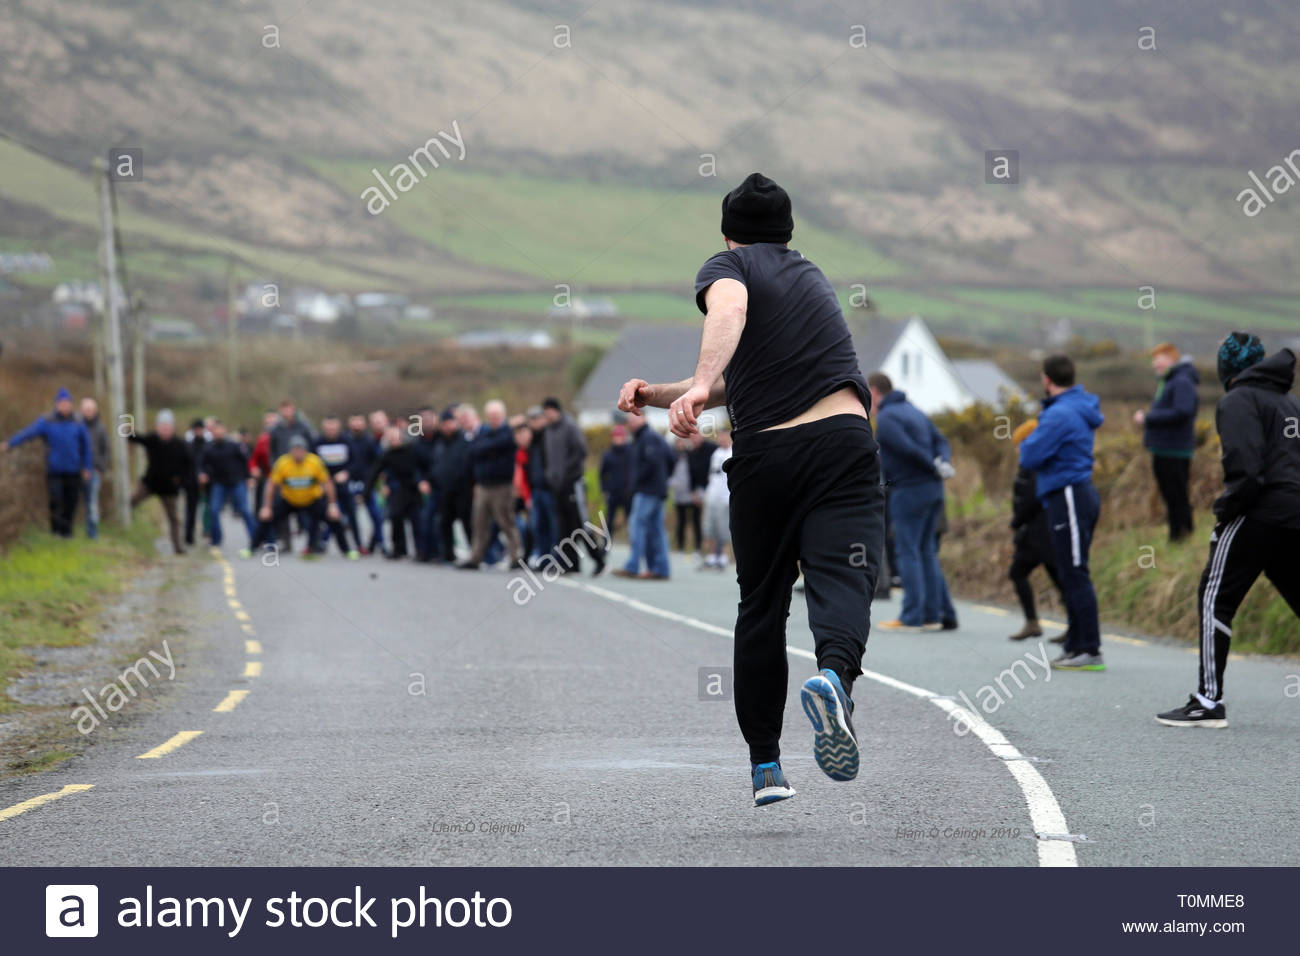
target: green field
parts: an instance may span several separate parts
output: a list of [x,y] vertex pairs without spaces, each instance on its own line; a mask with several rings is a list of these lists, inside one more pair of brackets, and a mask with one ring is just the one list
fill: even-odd
[[[431,171],[429,177],[397,198],[381,215],[423,243],[467,261],[556,283],[603,285],[687,284],[703,261],[721,248],[718,186],[677,188],[584,182],[508,174],[473,172],[449,165]],[[797,224],[792,244],[825,267],[829,275],[849,280],[895,276],[901,271],[864,242],[802,222]],[[372,166],[389,167],[392,160],[380,163],[315,160],[312,167],[359,200],[364,188],[377,184],[371,173]]]
[[[242,277],[258,273],[352,292],[375,288],[446,290],[433,304],[459,320],[537,322],[545,316],[560,283],[571,287],[573,296],[609,296],[625,321],[697,322],[689,285],[700,264],[719,247],[716,183],[676,188],[473,171],[447,163],[382,212],[382,225],[409,237],[398,254],[368,253],[345,256],[324,248],[303,254],[215,236],[132,208],[131,185],[119,187],[128,269],[133,276],[168,283],[223,282],[228,255],[236,259]],[[917,314],[944,329],[1006,336],[1057,319],[1069,319],[1081,328],[1144,331],[1163,337],[1237,327],[1271,331],[1296,328],[1300,297],[1274,294],[1219,296],[1157,291],[1156,310],[1139,310],[1137,288],[1000,288],[924,283],[862,240],[798,220],[793,244],[819,264],[835,283],[847,311],[854,283],[864,283],[879,313],[895,319]],[[11,141],[0,139],[0,197],[28,205],[68,226],[46,242],[0,234],[0,251],[45,250],[55,259],[50,274],[15,277],[22,284],[45,288],[68,279],[97,277],[99,266],[95,239],[98,213],[93,175],[54,162]],[[360,202],[361,190],[374,183],[369,162],[315,159],[307,164],[319,177]],[[408,333],[451,332],[450,322],[401,330]],[[490,288],[498,282],[502,291],[470,293],[457,290]],[[533,291],[506,291],[512,286],[529,285]]]
[[[133,274],[171,281],[190,279],[203,274],[223,276],[227,255],[265,271],[337,288],[346,287],[367,288],[375,284],[375,276],[331,263],[316,254],[301,255],[290,251],[268,248],[197,231],[133,209],[129,201],[130,183],[118,186],[121,232],[129,254],[128,267]],[[52,161],[13,142],[0,137],[0,197],[34,207],[57,220],[87,229],[84,240],[40,243],[7,238],[0,224],[0,249],[13,252],[35,247],[56,256],[56,272],[44,277],[24,277],[24,281],[43,284],[69,278],[94,278],[99,274],[95,234],[99,227],[99,206],[95,180],[88,164],[84,174]],[[60,265],[59,258],[70,259],[68,266]]]
[[[1300,308],[1300,304],[1284,297],[1213,297],[1179,293],[1157,293],[1157,308],[1147,313],[1139,309],[1137,290],[1090,288],[1048,292],[1044,290],[955,286],[932,286],[923,291],[893,286],[877,288],[868,285],[868,294],[880,315],[896,319],[917,315],[940,327],[1011,333],[1046,320],[1067,318],[1084,326],[1142,329],[1149,317],[1153,333],[1170,336],[1179,332],[1226,331],[1233,327],[1266,330],[1296,329],[1297,324],[1292,317]],[[688,295],[649,291],[593,293],[613,300],[623,320],[698,322],[698,314]],[[541,318],[552,305],[552,296],[544,292],[446,296],[437,300],[438,308]],[[840,302],[848,313],[853,305],[853,287],[838,282]]]

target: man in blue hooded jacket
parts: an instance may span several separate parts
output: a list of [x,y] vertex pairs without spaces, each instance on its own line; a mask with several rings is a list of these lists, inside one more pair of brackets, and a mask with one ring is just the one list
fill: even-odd
[[1045,359],[1042,378],[1046,394],[1036,430],[1023,441],[1019,451],[1020,465],[1036,473],[1036,492],[1047,514],[1062,594],[1066,605],[1068,624],[1064,651],[1051,665],[1059,669],[1101,671],[1106,669],[1101,655],[1098,606],[1089,568],[1089,551],[1100,508],[1099,496],[1092,482],[1094,433],[1104,420],[1097,397],[1075,383],[1075,365],[1068,356],[1057,354]]
[[1,448],[12,448],[39,437],[46,443],[46,476],[52,534],[71,539],[77,504],[82,492],[82,483],[90,480],[93,463],[90,437],[86,426],[73,415],[73,398],[67,388],[60,388],[56,396],[53,413],[40,418],[11,437]]

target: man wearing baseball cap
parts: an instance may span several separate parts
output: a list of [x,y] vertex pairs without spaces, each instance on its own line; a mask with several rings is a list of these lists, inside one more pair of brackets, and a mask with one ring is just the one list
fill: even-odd
[[815,641],[818,672],[803,683],[800,700],[814,730],[814,755],[820,768],[833,780],[853,780],[859,769],[859,751],[851,717],[853,680],[860,675],[884,534],[884,496],[878,450],[867,412],[871,400],[835,290],[817,266],[788,245],[793,231],[792,205],[784,188],[756,172],[723,199],[721,230],[727,248],[704,263],[695,281],[697,305],[705,315],[699,359],[692,377],[668,385],[632,378],[621,388],[619,410],[637,417],[645,405],[667,408],[673,434],[689,439],[704,409],[726,402],[734,437],[733,456],[726,466],[730,491],[730,524],[740,597],[735,633],[734,699],[739,725],[749,747],[755,806],[793,797],[778,760],[788,678],[785,625],[796,578],[803,571],[809,623]]
[[1217,525],[1211,536],[1209,558],[1201,579],[1198,596],[1200,628],[1200,683],[1183,707],[1156,715],[1156,721],[1167,726],[1221,728],[1228,726],[1222,688],[1236,610],[1261,573],[1265,574],[1296,614],[1300,615],[1300,493],[1300,402],[1292,393],[1297,357],[1287,348],[1267,357],[1258,336],[1234,331],[1224,340],[1218,354],[1218,376],[1226,392],[1216,408],[1216,428],[1221,439],[1224,490],[1213,505]]

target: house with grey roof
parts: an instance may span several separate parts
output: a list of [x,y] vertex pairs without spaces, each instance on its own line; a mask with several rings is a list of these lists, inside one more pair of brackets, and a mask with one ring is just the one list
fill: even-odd
[[[853,323],[855,347],[863,374],[881,371],[888,375],[896,388],[904,390],[915,405],[928,414],[946,410],[961,410],[978,401],[999,407],[1013,395],[1024,396],[1024,391],[991,360],[949,360],[922,318],[915,316],[902,322],[877,318]],[[692,375],[698,355],[701,333],[699,326],[629,326],[589,375],[575,401],[576,416],[583,427],[610,424],[621,385],[635,375],[655,383],[677,381]],[[667,411],[652,408],[647,415],[655,428],[667,429]],[[725,409],[716,412],[725,417]]]

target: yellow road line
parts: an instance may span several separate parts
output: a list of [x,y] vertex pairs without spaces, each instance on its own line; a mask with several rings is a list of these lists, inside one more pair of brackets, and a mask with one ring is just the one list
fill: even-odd
[[138,755],[137,759],[153,759],[160,758],[174,751],[188,742],[201,735],[204,731],[184,731],[178,733],[162,744],[143,754]]
[[242,610],[243,606],[237,599],[232,597],[228,599],[228,606],[233,610],[237,611]]
[[64,786],[61,790],[36,796],[0,811],[0,821],[12,818],[27,811],[59,799],[70,794],[88,791],[95,786],[88,784],[75,784]]
[[1137,646],[1146,646],[1150,643],[1145,640],[1114,634],[1103,634],[1103,640]]
[[245,633],[251,635],[256,633],[253,627],[249,623],[245,623],[240,626]]
[[236,610],[234,613],[237,620],[246,623],[251,621],[251,619],[247,612],[240,610]]
[[1001,616],[1008,616],[1009,612],[1005,609],[989,605],[984,605],[978,604],[973,607],[977,610]]
[[262,646],[259,640],[248,639],[244,641],[247,654],[258,654],[262,653]]
[[232,690],[226,696],[214,709],[214,712],[225,713],[233,711],[237,705],[245,699],[250,694],[250,690]]
[[1040,624],[1053,628],[1067,628],[1068,625],[1064,622],[1060,622],[1048,619],[1040,619]]
[[262,664],[258,661],[247,661],[243,675],[245,677],[256,677],[261,675],[262,671]]

